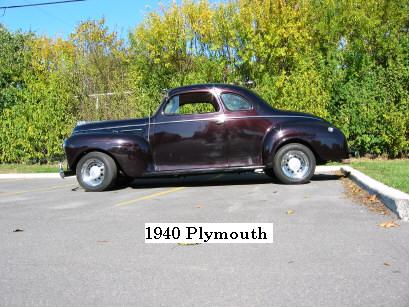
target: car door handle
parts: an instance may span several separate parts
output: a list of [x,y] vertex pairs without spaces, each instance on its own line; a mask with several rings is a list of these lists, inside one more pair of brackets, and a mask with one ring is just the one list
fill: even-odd
[[225,116],[220,116],[216,118],[215,123],[219,125],[224,123],[225,121]]

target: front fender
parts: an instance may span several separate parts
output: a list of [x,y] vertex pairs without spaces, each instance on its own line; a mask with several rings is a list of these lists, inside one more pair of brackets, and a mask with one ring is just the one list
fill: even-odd
[[66,140],[64,144],[64,148],[66,153],[69,168],[75,171],[76,165],[82,156],[87,153],[93,151],[100,151],[109,154],[116,162],[124,174],[130,177],[138,177],[142,175],[146,172],[152,170],[152,158],[148,142],[142,137],[138,135],[132,135],[105,133],[86,133],[82,134],[77,134],[73,135]]
[[262,153],[264,165],[272,168],[275,154],[282,145],[289,143],[300,143],[309,147],[315,155],[318,162],[335,161],[339,161],[348,157],[348,149],[345,137],[339,129],[332,127],[332,132],[327,128],[331,127],[327,123],[323,122],[297,123],[294,122],[288,125],[284,125],[270,130],[264,138],[263,147],[263,153]]

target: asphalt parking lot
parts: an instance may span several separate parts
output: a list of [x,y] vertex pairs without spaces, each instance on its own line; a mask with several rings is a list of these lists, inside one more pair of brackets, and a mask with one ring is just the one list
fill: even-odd
[[[337,176],[327,175],[315,176],[309,184],[294,186],[275,184],[262,174],[224,174],[171,179],[138,180],[112,191],[100,193],[88,193],[79,188],[75,179],[48,179],[0,180],[0,306],[40,305],[45,306],[77,305],[98,306],[129,305],[134,306],[385,306],[409,306],[409,223],[399,222],[400,227],[385,229],[377,226],[390,218],[370,212],[344,195],[344,187]],[[205,244],[188,246],[173,244],[144,244],[144,225],[148,222],[274,222],[274,244]],[[24,231],[13,232],[16,228]]]

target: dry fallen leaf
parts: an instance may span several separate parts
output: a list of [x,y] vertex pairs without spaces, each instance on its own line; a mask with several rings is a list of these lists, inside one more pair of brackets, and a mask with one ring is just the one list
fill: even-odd
[[377,200],[377,197],[374,193],[372,196],[371,194],[368,198],[368,200],[373,202]]
[[287,210],[286,213],[287,215],[291,215],[295,213],[293,210]]
[[385,228],[399,227],[400,225],[396,223],[394,223],[396,222],[392,220],[390,221],[389,221],[379,224],[380,227]]
[[390,215],[393,219],[391,212],[380,200],[375,194],[369,194],[367,191],[360,189],[351,180],[343,178],[342,182],[345,187],[345,192],[347,196],[357,201],[358,204],[363,205],[370,211],[379,214],[386,216]]

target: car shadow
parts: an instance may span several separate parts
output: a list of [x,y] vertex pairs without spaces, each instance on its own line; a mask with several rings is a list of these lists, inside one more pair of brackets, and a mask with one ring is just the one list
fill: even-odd
[[316,174],[318,175],[314,175],[311,179],[311,181],[323,181],[334,180],[338,180],[343,177],[344,177],[344,175],[332,174]]
[[[138,189],[144,189],[166,187],[179,187],[184,186],[188,187],[207,186],[217,186],[240,185],[263,184],[267,184],[284,185],[274,178],[269,177],[262,173],[224,173],[222,174],[192,175],[175,177],[159,178],[141,178],[130,180],[120,179],[118,183],[113,190],[119,190],[127,188]],[[323,174],[319,174],[312,177],[311,181],[320,181],[337,180],[343,175]]]

